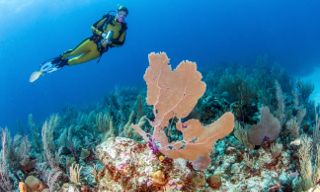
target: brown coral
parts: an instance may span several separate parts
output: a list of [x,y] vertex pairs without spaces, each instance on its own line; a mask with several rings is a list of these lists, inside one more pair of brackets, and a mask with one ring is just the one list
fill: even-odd
[[21,182],[19,183],[19,187],[21,192],[23,192],[25,191],[23,190],[29,189],[26,191],[25,192],[30,191],[32,192],[41,191],[45,189],[46,188],[45,184],[36,177],[34,176],[28,176],[25,180],[24,184],[23,182]]
[[158,170],[152,173],[152,184],[156,186],[161,186],[165,185],[167,181],[166,182],[166,178],[164,172],[162,170]]
[[218,175],[211,175],[208,179],[208,181],[207,181],[210,187],[214,189],[219,189],[222,183],[221,181],[221,177]]

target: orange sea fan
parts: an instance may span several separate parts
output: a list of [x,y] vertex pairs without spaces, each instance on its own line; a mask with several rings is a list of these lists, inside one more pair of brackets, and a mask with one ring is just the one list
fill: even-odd
[[147,104],[154,106],[154,112],[156,116],[155,123],[161,123],[154,126],[166,127],[169,120],[174,117],[180,118],[184,118],[190,113],[197,103],[198,99],[203,95],[206,89],[206,85],[202,80],[202,74],[198,72],[196,63],[188,61],[184,61],[179,64],[175,70],[172,70],[169,64],[169,59],[165,53],[158,53],[160,54],[151,53],[149,56],[149,63],[150,65],[147,69],[144,76],[147,86]]
[[[197,71],[197,67],[196,63],[188,61],[182,61],[174,71],[169,64],[169,59],[165,53],[158,54],[152,53],[149,56],[149,66],[146,71],[144,76],[147,86],[147,104],[152,105],[155,118],[151,123],[154,128],[152,139],[159,145],[159,149],[162,153],[171,158],[182,158],[193,161],[199,169],[204,169],[210,163],[210,159],[209,155],[211,151],[213,143],[217,140],[222,138],[229,134],[233,129],[234,125],[234,118],[233,114],[229,112],[224,114],[219,120],[205,127],[204,128],[198,120],[192,119],[182,123],[181,119],[188,116],[206,90],[206,84],[202,81],[202,77],[201,73]],[[184,139],[180,141],[169,143],[166,135],[164,129],[172,118],[176,118],[180,120],[175,127],[182,132]],[[137,125],[133,125],[133,128],[149,143],[147,134]]]

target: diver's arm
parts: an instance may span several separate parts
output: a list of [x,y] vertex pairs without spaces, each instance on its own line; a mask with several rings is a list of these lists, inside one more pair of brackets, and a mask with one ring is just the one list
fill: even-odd
[[91,27],[93,34],[101,36],[103,33],[103,32],[98,29],[102,27],[102,26],[109,16],[110,15],[104,15],[106,16],[102,16],[104,17],[98,21],[91,26]]
[[95,24],[91,26],[91,27],[93,34],[101,36],[99,35],[102,35],[103,32],[98,29],[103,24],[106,19],[105,18],[101,20],[96,23],[96,26]]
[[120,36],[119,38],[115,39],[112,40],[112,46],[122,46],[124,44],[126,36],[126,32],[124,31]]

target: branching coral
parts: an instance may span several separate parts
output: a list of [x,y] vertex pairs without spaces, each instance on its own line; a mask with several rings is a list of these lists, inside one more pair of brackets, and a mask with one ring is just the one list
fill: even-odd
[[9,136],[7,135],[8,131],[6,128],[4,129],[2,129],[1,140],[2,148],[0,162],[0,189],[4,190],[5,191],[10,191],[14,188],[13,187],[11,180],[9,176],[8,164],[7,160],[7,156],[9,152],[8,149],[8,140]]
[[[191,119],[183,123],[181,119],[187,117],[197,103],[198,99],[204,94],[206,87],[205,83],[201,81],[202,75],[197,70],[197,65],[189,61],[182,61],[174,71],[169,64],[169,60],[165,53],[156,54],[152,52],[149,56],[149,65],[144,76],[147,86],[147,104],[154,106],[153,111],[155,118],[151,123],[154,129],[152,137],[146,133],[137,125],[132,126],[147,142],[151,142],[151,147],[160,149],[160,152],[171,158],[183,158],[192,161],[195,169],[205,169],[210,162],[210,154],[212,146],[215,141],[224,137],[232,131],[234,126],[234,117],[232,113],[228,112],[215,122],[207,126],[203,127],[199,121],[195,119]],[[168,138],[164,130],[169,124],[169,120],[177,117],[178,121],[176,125],[176,129],[183,133],[183,140],[169,143]]]
[[301,180],[300,184],[304,191],[320,183],[320,168],[319,170],[320,162],[320,146],[319,142],[320,138],[320,128],[318,116],[318,114],[316,111],[315,118],[316,116],[315,123],[316,123],[314,128],[312,137],[309,137],[305,135],[303,135],[299,138],[301,139],[301,144],[298,153],[300,165]]
[[47,183],[49,187],[50,191],[55,191],[58,187],[58,180],[63,178],[64,176],[65,178],[65,174],[60,167],[55,158],[55,154],[53,152],[54,150],[53,143],[54,145],[53,134],[54,129],[56,129],[61,118],[57,115],[52,115],[49,120],[45,121],[45,122],[42,128],[42,137],[43,147],[46,159],[52,170],[49,172],[46,178],[47,179]]

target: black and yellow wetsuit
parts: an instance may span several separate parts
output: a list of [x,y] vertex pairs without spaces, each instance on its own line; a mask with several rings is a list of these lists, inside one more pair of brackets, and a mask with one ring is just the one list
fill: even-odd
[[[73,65],[83,63],[93,59],[97,58],[107,51],[109,47],[115,47],[123,45],[125,41],[127,26],[127,24],[118,22],[114,15],[108,14],[104,16],[100,20],[93,24],[91,28],[93,33],[91,37],[84,40],[77,46],[73,49],[68,51],[63,54],[61,59],[66,61],[68,65]],[[111,43],[107,45],[102,42],[102,33],[107,33],[110,31],[112,32]]]

